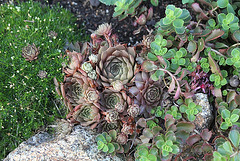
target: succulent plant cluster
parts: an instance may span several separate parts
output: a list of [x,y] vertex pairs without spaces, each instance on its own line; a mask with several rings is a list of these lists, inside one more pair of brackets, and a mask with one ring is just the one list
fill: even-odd
[[[240,88],[239,84],[240,72],[239,58],[240,52],[239,47],[239,13],[240,3],[231,3],[227,0],[219,0],[211,2],[202,0],[198,2],[190,1],[183,1],[190,4],[196,16],[192,21],[189,10],[177,8],[173,5],[168,5],[166,9],[166,16],[156,24],[156,30],[143,38],[143,42],[133,46],[119,43],[116,35],[112,34],[111,24],[102,24],[91,36],[91,42],[78,45],[78,51],[66,51],[70,63],[62,67],[65,74],[64,81],[61,85],[61,93],[58,84],[55,80],[57,92],[63,96],[64,102],[70,111],[66,118],[73,124],[78,123],[84,126],[91,126],[91,128],[97,128],[100,133],[97,138],[98,149],[113,155],[122,153],[129,160],[149,161],[166,160],[218,160],[239,160],[239,140]],[[198,91],[208,95],[210,104],[214,106],[214,123],[207,129],[196,130],[196,118],[202,111],[202,106],[195,101],[195,95]],[[124,1],[116,1],[116,5]],[[129,4],[134,3],[129,0]]]

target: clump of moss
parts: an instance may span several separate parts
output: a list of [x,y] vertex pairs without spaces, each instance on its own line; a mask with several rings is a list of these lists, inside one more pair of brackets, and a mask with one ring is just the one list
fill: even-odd
[[[0,138],[1,142],[0,147],[0,159],[3,158],[21,142],[32,136],[39,127],[46,125],[51,122],[57,117],[64,117],[64,113],[60,113],[61,109],[57,108],[54,103],[54,89],[53,78],[55,77],[60,80],[63,78],[61,70],[62,64],[64,60],[63,56],[64,52],[63,47],[67,42],[76,41],[80,41],[87,38],[78,34],[83,31],[76,31],[77,28],[75,16],[69,11],[58,6],[51,7],[31,1],[29,2],[20,3],[17,5],[1,4],[0,9],[0,68],[1,66],[0,75]],[[29,45],[35,44],[40,52],[34,60],[28,61],[22,56],[23,48]]]

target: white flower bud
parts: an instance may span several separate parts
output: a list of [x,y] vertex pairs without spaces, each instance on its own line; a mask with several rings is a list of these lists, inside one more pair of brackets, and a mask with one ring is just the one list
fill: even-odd
[[84,62],[81,67],[82,69],[83,70],[88,73],[92,71],[93,69],[91,64],[87,62]]
[[92,70],[94,71],[92,71],[88,73],[88,77],[95,80],[96,78],[97,80],[97,76],[96,71]]
[[97,63],[98,60],[97,55],[92,54],[89,56],[89,60],[93,62],[93,63]]

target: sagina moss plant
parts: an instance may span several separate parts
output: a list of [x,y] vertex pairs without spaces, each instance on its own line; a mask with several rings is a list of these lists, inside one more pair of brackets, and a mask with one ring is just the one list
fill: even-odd
[[76,21],[73,14],[59,6],[50,7],[31,1],[24,3],[20,3],[16,6],[7,4],[1,4],[0,9],[0,89],[0,141],[0,160],[3,158],[20,143],[31,136],[41,127],[53,121],[57,117],[64,117],[64,113],[60,113],[61,109],[57,108],[54,103],[54,89],[53,78],[55,77],[60,80],[63,78],[61,66],[64,61],[63,47],[67,42],[76,41],[81,41],[84,37],[79,34],[84,32],[80,31],[75,32],[77,28]]

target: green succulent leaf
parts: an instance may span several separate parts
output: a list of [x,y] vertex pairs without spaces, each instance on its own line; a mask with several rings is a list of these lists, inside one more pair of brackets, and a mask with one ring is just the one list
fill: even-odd
[[221,8],[226,8],[229,3],[229,1],[227,0],[218,0],[217,3],[217,5]]
[[231,130],[229,134],[229,138],[233,144],[234,146],[238,148],[239,147],[240,139],[240,135],[238,131],[236,130]]
[[98,150],[104,149],[103,148],[105,144],[101,141],[100,140],[97,142],[98,148],[97,146]]
[[230,118],[231,122],[233,123],[238,121],[239,117],[240,116],[236,114],[232,114]]
[[149,154],[147,149],[143,148],[139,150],[139,155],[142,156],[147,157],[148,155]]
[[173,26],[176,28],[181,28],[183,26],[184,22],[182,19],[175,19],[173,22]]
[[96,138],[97,143],[99,141],[100,141],[104,143],[105,144],[107,144],[107,142],[103,135],[101,134],[99,134]]
[[179,153],[180,150],[178,146],[177,145],[173,145],[172,148],[173,149],[172,153],[175,154]]
[[106,151],[107,153],[109,149],[107,145],[105,143],[102,149],[102,151],[106,153]]
[[229,128],[228,124],[226,122],[222,122],[220,126],[221,129],[226,130]]
[[154,6],[158,6],[159,2],[158,0],[151,0],[151,4]]
[[225,141],[227,142],[223,143],[223,147],[227,152],[232,153],[233,153],[233,150],[230,142],[229,141]]
[[230,118],[230,111],[226,109],[222,111],[221,114],[221,115],[223,119]]
[[108,151],[109,153],[113,153],[115,150],[115,148],[113,144],[112,143],[108,143]]

